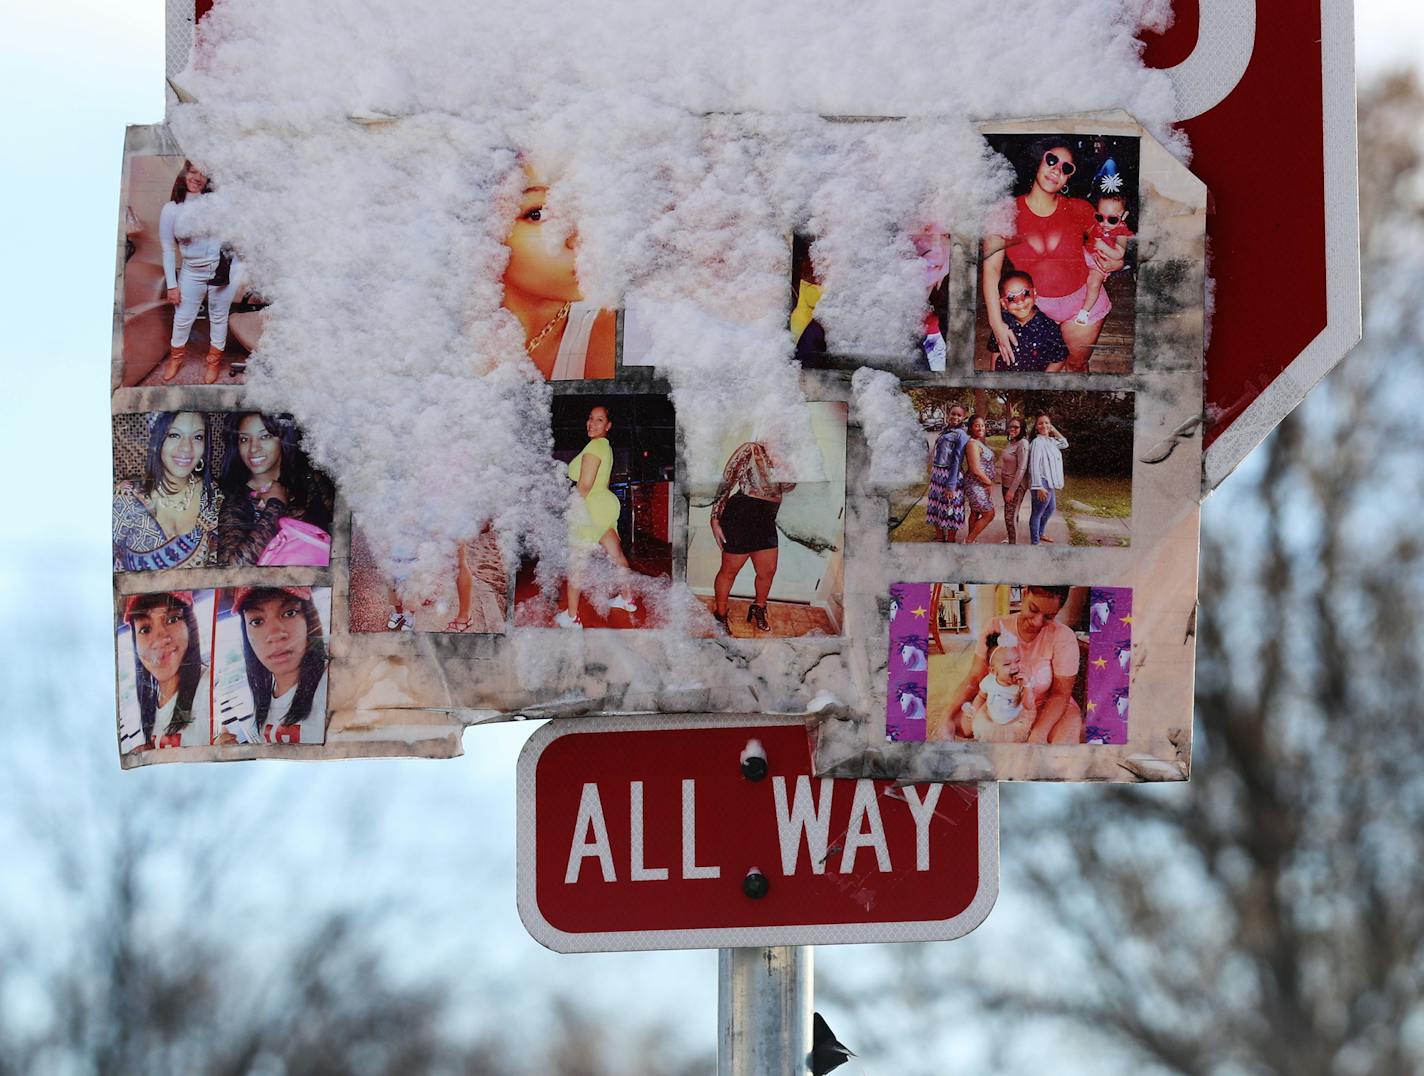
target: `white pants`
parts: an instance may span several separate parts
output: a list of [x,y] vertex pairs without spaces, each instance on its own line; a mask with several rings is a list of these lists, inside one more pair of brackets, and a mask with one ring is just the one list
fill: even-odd
[[216,269],[216,262],[184,263],[179,270],[178,277],[180,300],[175,312],[170,346],[177,348],[186,344],[205,297],[207,298],[210,341],[211,346],[223,350],[226,345],[229,311],[242,288],[242,263],[235,258],[231,264],[229,283],[221,287],[209,286],[207,282]]

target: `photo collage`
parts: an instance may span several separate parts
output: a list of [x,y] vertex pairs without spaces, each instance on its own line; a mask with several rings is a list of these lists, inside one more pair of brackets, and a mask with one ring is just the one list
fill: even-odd
[[[1065,128],[984,136],[1017,176],[1004,231],[967,242],[933,221],[913,223],[897,240],[922,263],[913,302],[923,301],[923,319],[895,362],[838,345],[810,226],[786,229],[785,353],[799,365],[809,439],[793,462],[780,458],[787,434],[729,415],[715,448],[720,477],[691,483],[674,397],[635,313],[586,302],[577,269],[578,222],[550,241],[549,180],[521,160],[522,191],[505,230],[501,305],[521,325],[530,366],[549,386],[550,464],[567,483],[567,560],[555,570],[522,549],[511,557],[490,527],[451,550],[449,580],[433,595],[406,585],[417,547],[379,550],[308,453],[292,415],[244,408],[246,358],[259,341],[266,302],[249,284],[240,249],[202,231],[201,201],[222,183],[174,154],[129,155],[120,240],[122,341],[115,358],[113,546],[121,749],[329,745],[326,674],[366,678],[347,698],[379,698],[384,677],[399,710],[448,713],[538,693],[512,689],[513,633],[546,629],[551,662],[587,645],[589,669],[655,653],[666,629],[710,642],[801,640],[807,654],[837,655],[837,675],[871,693],[853,704],[886,717],[879,743],[1118,746],[1129,743],[1135,556],[1160,533],[1145,507],[1139,444],[1145,420],[1160,423],[1156,384],[1139,354],[1139,234],[1151,234],[1155,214],[1142,212],[1143,141],[1133,124],[1058,123]],[[863,366],[892,371],[915,426],[919,479],[869,493],[860,465],[868,456],[849,376]],[[859,542],[882,564],[870,585],[855,565]],[[869,648],[863,676],[852,653]],[[469,655],[479,664],[444,675]]]

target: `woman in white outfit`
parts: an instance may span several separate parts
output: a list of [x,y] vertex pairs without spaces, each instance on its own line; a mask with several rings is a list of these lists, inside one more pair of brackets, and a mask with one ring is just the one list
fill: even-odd
[[223,258],[223,241],[206,230],[203,219],[203,196],[212,190],[211,179],[186,160],[174,183],[170,200],[161,211],[159,225],[168,302],[176,308],[168,358],[160,379],[165,382],[174,380],[182,366],[191,329],[206,298],[208,310],[210,348],[204,361],[204,384],[217,382],[226,345],[229,311],[241,288],[242,265],[235,257]]
[[502,305],[519,319],[525,333],[526,351],[545,380],[613,378],[616,341],[616,312],[584,301],[576,273],[577,230],[572,226],[558,227],[547,209],[548,183],[525,162],[523,166],[524,183],[519,210],[505,241],[510,253],[503,279],[504,293]]

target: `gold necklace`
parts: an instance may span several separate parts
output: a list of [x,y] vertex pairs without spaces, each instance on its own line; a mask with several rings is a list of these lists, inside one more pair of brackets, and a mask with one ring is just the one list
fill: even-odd
[[186,488],[180,492],[171,493],[164,489],[162,480],[153,492],[152,499],[160,509],[176,515],[181,515],[187,512],[192,504],[198,488],[199,483],[195,475],[190,475],[186,484]]
[[532,356],[539,345],[545,340],[555,327],[567,317],[571,308],[571,302],[564,302],[551,320],[532,338],[526,344],[526,353]]

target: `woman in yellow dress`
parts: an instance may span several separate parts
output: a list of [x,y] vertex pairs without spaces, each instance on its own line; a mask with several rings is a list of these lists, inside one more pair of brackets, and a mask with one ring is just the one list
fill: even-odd
[[[560,627],[583,627],[579,617],[579,605],[582,591],[577,576],[577,562],[601,546],[616,566],[626,572],[630,570],[618,536],[617,525],[622,504],[609,488],[613,458],[607,435],[613,426],[606,407],[597,404],[590,411],[585,424],[589,442],[568,465],[568,475],[577,492],[569,511],[569,536],[572,559],[567,586],[567,605],[554,618]],[[638,607],[626,590],[609,601],[610,607],[633,614]]]

